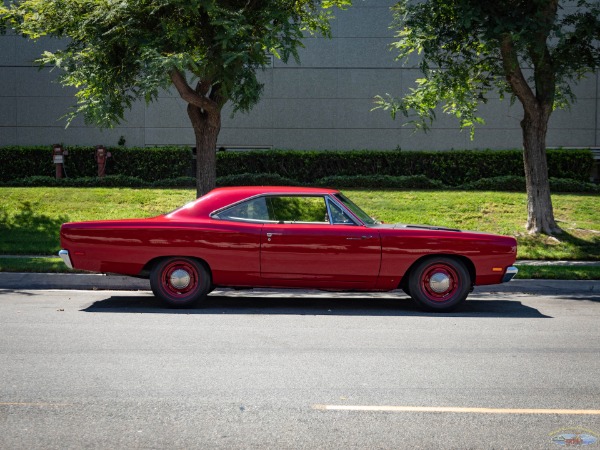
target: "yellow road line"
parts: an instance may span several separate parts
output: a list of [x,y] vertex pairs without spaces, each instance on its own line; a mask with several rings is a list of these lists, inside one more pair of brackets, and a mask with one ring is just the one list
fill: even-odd
[[463,407],[430,407],[408,406],[387,406],[365,405],[318,405],[313,405],[313,409],[335,411],[362,411],[385,412],[439,412],[462,413],[489,414],[531,414],[529,415],[542,414],[575,415],[600,415],[600,410],[557,409],[522,409],[500,408],[485,408]]

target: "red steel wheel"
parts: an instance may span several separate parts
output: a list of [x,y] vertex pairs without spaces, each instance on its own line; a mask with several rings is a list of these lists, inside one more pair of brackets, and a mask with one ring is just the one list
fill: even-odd
[[155,296],[169,304],[170,306],[183,307],[190,306],[205,298],[210,290],[211,283],[210,276],[204,265],[195,259],[184,257],[173,257],[160,261],[152,270],[150,276],[150,281],[152,290]]
[[468,270],[460,260],[450,257],[440,256],[427,258],[419,262],[411,271],[408,286],[412,298],[421,306],[428,310],[443,311],[452,310],[465,301],[471,289],[472,283]]

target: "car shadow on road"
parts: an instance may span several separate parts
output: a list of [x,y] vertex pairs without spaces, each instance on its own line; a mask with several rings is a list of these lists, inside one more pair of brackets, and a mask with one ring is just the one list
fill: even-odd
[[97,301],[81,311],[99,313],[125,313],[182,314],[194,314],[213,315],[217,314],[240,315],[301,315],[346,316],[425,316],[448,317],[468,317],[479,318],[483,317],[506,318],[551,318],[534,308],[524,305],[519,301],[492,299],[467,301],[461,308],[453,312],[445,313],[426,312],[415,306],[409,298],[374,298],[366,296],[347,298],[335,298],[309,296],[297,297],[273,297],[210,295],[205,303],[198,307],[181,309],[165,307],[158,299],[150,296],[121,296],[115,295],[103,300]]

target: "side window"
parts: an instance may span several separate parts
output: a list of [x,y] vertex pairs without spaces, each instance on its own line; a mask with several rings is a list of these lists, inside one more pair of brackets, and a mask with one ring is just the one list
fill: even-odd
[[293,222],[326,223],[328,222],[326,205],[323,197],[284,196],[283,196],[267,197],[267,202],[270,219],[280,222]]
[[348,214],[336,204],[332,201],[328,201],[329,209],[331,217],[330,217],[332,225],[333,224],[352,225],[356,225],[354,221],[350,218]]
[[268,221],[269,217],[268,210],[266,204],[266,200],[263,196],[258,198],[241,203],[219,213],[219,218],[227,220],[245,220]]

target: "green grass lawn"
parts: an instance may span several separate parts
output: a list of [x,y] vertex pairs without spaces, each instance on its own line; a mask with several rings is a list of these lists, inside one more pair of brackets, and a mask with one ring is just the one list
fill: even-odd
[[73,270],[69,269],[63,262],[61,258],[57,257],[38,257],[8,258],[4,258],[0,255],[0,272],[34,272],[52,273],[73,272]]
[[388,223],[397,222],[443,226],[515,236],[519,243],[518,259],[561,260],[600,260],[600,195],[555,194],[552,198],[556,220],[564,231],[561,235],[550,237],[545,235],[531,236],[525,232],[526,214],[526,193],[493,192],[434,191],[349,191],[345,193],[372,215]]
[[[553,196],[555,215],[565,233],[554,237],[542,236],[530,237],[524,231],[526,216],[526,197],[524,193],[489,192],[345,190],[346,194],[370,214],[387,223],[396,222],[444,226],[497,233],[516,236],[519,243],[519,259],[571,260],[600,260],[600,195],[588,195],[558,194]],[[55,254],[59,249],[58,233],[61,223],[71,221],[142,217],[149,217],[170,211],[195,198],[195,191],[191,189],[67,188],[0,188],[0,254],[45,255]]]
[[530,266],[523,265],[518,266],[519,272],[516,277],[516,279],[545,279],[568,280],[600,280],[600,266]]

